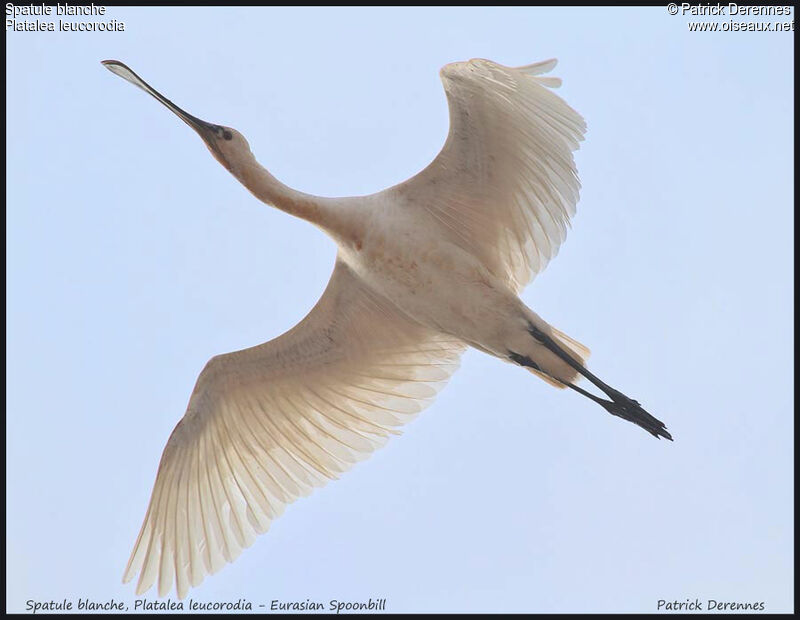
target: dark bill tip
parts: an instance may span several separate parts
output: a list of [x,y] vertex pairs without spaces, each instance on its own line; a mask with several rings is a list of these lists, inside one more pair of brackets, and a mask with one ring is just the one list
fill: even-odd
[[147,83],[125,64],[117,60],[110,59],[101,61],[104,66],[113,73],[124,79],[152,96],[169,109],[196,131],[207,141],[207,134],[213,125],[202,120],[188,113],[168,99]]

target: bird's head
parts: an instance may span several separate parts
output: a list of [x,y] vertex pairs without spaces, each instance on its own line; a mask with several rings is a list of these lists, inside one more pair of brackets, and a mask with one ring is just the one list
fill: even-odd
[[188,113],[173,103],[154,89],[123,63],[115,60],[106,60],[101,63],[112,72],[145,91],[169,109],[188,125],[197,132],[217,161],[233,174],[237,175],[244,161],[252,157],[248,142],[241,133],[232,128],[211,123],[202,120]]
[[186,121],[203,139],[209,150],[217,161],[236,176],[240,176],[242,163],[253,158],[248,142],[241,133],[232,128],[203,122],[199,129],[189,121]]

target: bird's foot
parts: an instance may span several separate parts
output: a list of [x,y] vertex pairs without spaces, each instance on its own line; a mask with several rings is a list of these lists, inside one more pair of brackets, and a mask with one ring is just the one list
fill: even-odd
[[611,414],[629,421],[643,428],[657,438],[662,437],[671,441],[673,440],[671,435],[667,430],[663,422],[662,422],[644,410],[638,401],[634,400],[613,389],[609,396],[614,400],[610,401],[601,400],[597,401]]

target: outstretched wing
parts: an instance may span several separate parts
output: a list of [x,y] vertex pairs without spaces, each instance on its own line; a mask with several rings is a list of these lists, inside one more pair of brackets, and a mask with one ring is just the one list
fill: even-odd
[[136,594],[144,593],[157,579],[159,595],[164,596],[175,582],[179,597],[236,557],[281,514],[286,504],[333,479],[383,444],[394,430],[424,409],[457,368],[464,344],[413,323],[386,301],[363,285],[344,263],[337,261],[331,280],[316,306],[296,327],[266,344],[212,358],[199,376],[185,415],[172,432],[163,454],[145,520],[124,575],[125,583],[141,572]]
[[553,69],[556,59],[517,68],[505,67],[485,59],[446,65],[441,72],[450,110],[450,131],[444,147],[431,164],[417,175],[387,191],[415,206],[426,210],[438,221],[449,238],[474,255],[518,293],[554,256],[565,238],[569,219],[574,214],[580,186],[572,154],[583,138],[586,125],[581,116],[547,88],[560,86],[560,79],[537,76]]

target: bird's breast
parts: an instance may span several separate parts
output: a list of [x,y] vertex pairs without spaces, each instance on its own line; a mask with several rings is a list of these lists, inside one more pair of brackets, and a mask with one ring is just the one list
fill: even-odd
[[434,234],[434,230],[421,226],[404,226],[396,220],[391,227],[371,227],[360,240],[360,247],[354,243],[341,251],[342,257],[359,276],[373,289],[391,301],[407,314],[421,323],[452,333],[454,325],[470,323],[477,319],[473,316],[491,294],[494,287],[493,279],[477,260],[457,246]]

